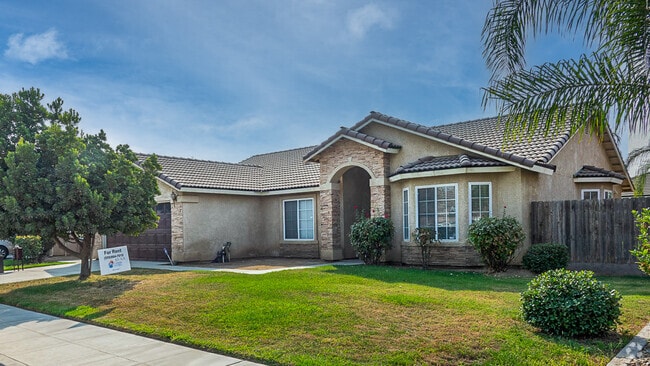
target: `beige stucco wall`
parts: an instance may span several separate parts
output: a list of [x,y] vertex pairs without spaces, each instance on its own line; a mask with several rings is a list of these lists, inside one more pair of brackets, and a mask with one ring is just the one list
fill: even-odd
[[[458,184],[458,227],[459,233],[457,241],[443,242],[443,246],[448,248],[468,246],[469,209],[468,182],[491,182],[493,199],[492,204],[493,215],[502,215],[505,207],[506,214],[515,218],[522,224],[525,232],[529,232],[530,201],[539,201],[580,199],[582,189],[599,189],[602,195],[604,190],[611,190],[616,198],[621,196],[621,186],[610,183],[575,183],[572,176],[584,165],[590,165],[605,169],[612,170],[609,160],[598,139],[587,136],[573,136],[556,155],[550,163],[558,166],[553,175],[542,174],[519,168],[511,172],[467,174],[410,179],[392,183],[391,198],[392,214],[395,227],[394,247],[387,256],[389,260],[416,264],[419,259],[413,251],[415,243],[403,241],[402,208],[402,190],[408,187],[410,196],[409,215],[411,233],[417,226],[415,189],[419,186],[425,186],[445,184]],[[465,151],[444,144],[378,124],[372,124],[364,128],[364,132],[402,146],[401,150],[390,158],[391,171],[395,171],[401,165],[409,163],[425,156],[440,156],[460,154]],[[521,264],[521,258],[531,245],[528,237],[523,246],[516,252],[513,264]],[[458,261],[445,257],[442,261],[448,261],[450,265],[468,265],[473,261]],[[471,251],[465,251],[463,255],[471,255]],[[434,264],[446,264],[438,262],[433,258]]]
[[581,199],[581,189],[599,189],[602,198],[603,190],[612,190],[615,198],[621,196],[621,186],[610,183],[575,183],[572,176],[585,165],[590,165],[609,170],[613,169],[598,139],[587,135],[574,135],[549,163],[558,167],[552,176],[529,172],[525,174],[523,183],[526,188],[525,198],[529,201],[548,201]]
[[177,197],[175,201],[170,200],[172,189],[164,183],[160,183],[161,193],[157,198],[158,202],[172,202],[172,260],[179,262],[202,261],[214,259],[218,251],[225,242],[231,241],[231,255],[232,259],[258,257],[301,257],[314,258],[318,257],[318,219],[315,215],[315,239],[310,241],[284,240],[283,223],[283,201],[287,199],[297,199],[310,198],[314,200],[314,212],[318,213],[318,192],[310,192],[286,195],[265,195],[261,194],[245,195],[198,193],[176,191]]
[[393,172],[401,166],[415,161],[420,158],[428,156],[447,156],[460,154],[467,152],[456,147],[437,142],[433,142],[431,139],[420,136],[376,123],[370,123],[360,131],[372,136],[381,138],[385,140],[401,146],[400,151],[396,154],[391,154],[390,159],[390,171]]
[[[457,188],[457,221],[458,237],[456,241],[443,241],[442,246],[456,248],[468,246],[468,229],[470,224],[469,211],[469,183],[491,183],[492,193],[492,212],[495,216],[503,214],[505,208],[506,213],[522,222],[524,213],[522,202],[523,191],[520,182],[522,173],[519,168],[511,172],[477,173],[452,175],[412,179],[395,182],[391,191],[391,203],[395,228],[394,248],[390,253],[388,259],[392,261],[411,263],[417,263],[420,258],[412,256],[419,253],[413,253],[415,244],[412,239],[408,241],[403,241],[403,209],[402,200],[403,190],[407,188],[409,192],[409,224],[411,233],[418,226],[416,192],[418,188],[436,185],[455,184]],[[451,259],[447,257],[438,259],[432,258],[433,264],[440,265],[479,265],[476,261],[477,257],[469,258],[459,258]],[[471,251],[467,251],[471,257]]]
[[[464,153],[461,149],[389,127],[373,123],[363,128],[363,132],[403,146],[397,154],[388,154],[346,139],[340,140],[321,155],[321,190],[283,195],[264,194],[242,195],[175,192],[179,196],[173,202],[171,186],[160,183],[161,192],[157,202],[172,202],[172,254],[175,262],[211,260],[224,242],[233,242],[231,249],[233,258],[241,258],[267,256],[276,257],[335,258],[331,253],[340,246],[337,236],[344,233],[332,229],[336,223],[329,223],[327,208],[331,203],[322,199],[324,195],[339,195],[342,188],[350,193],[351,187],[338,187],[339,179],[348,168],[356,166],[370,172],[372,180],[384,179],[401,166],[426,156],[443,156]],[[620,187],[610,184],[575,184],[572,176],[585,164],[611,170],[607,156],[597,140],[587,136],[571,138],[550,163],[558,167],[554,175],[545,175],[514,167],[509,172],[496,172],[489,169],[478,172],[413,178],[392,182],[386,190],[390,204],[380,209],[390,214],[395,226],[394,248],[387,255],[388,261],[418,263],[414,241],[403,241],[402,214],[402,190],[409,188],[409,214],[410,232],[417,228],[416,189],[420,187],[447,184],[457,184],[457,204],[458,240],[444,242],[433,263],[440,265],[479,265],[476,254],[467,242],[469,222],[469,182],[490,182],[492,186],[492,213],[499,217],[503,212],[518,219],[528,233],[530,201],[579,199],[581,189],[613,190],[615,197],[620,197]],[[314,240],[302,241],[284,240],[283,225],[283,200],[310,198],[314,200]],[[518,250],[514,264],[518,264],[531,243],[527,240],[525,246]],[[349,217],[349,211],[342,216]]]
[[[263,234],[266,238],[266,244],[268,248],[266,255],[271,256],[309,258],[319,258],[319,219],[318,215],[319,209],[319,192],[307,192],[288,195],[268,196],[261,198],[261,207],[264,217],[257,221],[263,224]],[[296,199],[313,199],[314,219],[314,240],[284,240],[283,205],[285,200],[293,200]]]

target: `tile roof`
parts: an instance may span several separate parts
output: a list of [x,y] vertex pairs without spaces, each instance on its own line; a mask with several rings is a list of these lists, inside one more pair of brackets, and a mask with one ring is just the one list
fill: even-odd
[[373,111],[364,119],[351,128],[355,130],[360,129],[374,120],[409,131],[442,140],[465,149],[486,154],[528,167],[532,167],[536,165],[547,168],[554,169],[553,165],[549,164],[552,158],[568,140],[570,136],[568,128],[562,131],[550,134],[546,137],[540,132],[526,138],[506,142],[504,138],[505,134],[505,127],[496,117],[431,127],[403,120]]
[[405,165],[399,167],[391,176],[407,173],[431,171],[460,168],[479,167],[484,167],[505,166],[508,164],[491,159],[463,154],[437,157],[430,156],[424,157]]
[[[551,164],[552,159],[568,140],[570,136],[568,129],[554,132],[545,137],[540,131],[526,138],[504,142],[505,127],[496,117],[431,127],[414,123],[371,111],[368,116],[350,128],[343,127],[335,134],[319,145],[253,156],[238,163],[229,163],[163,156],[158,159],[163,168],[159,177],[180,190],[185,187],[212,189],[263,192],[291,189],[318,187],[320,172],[317,155],[341,138],[349,138],[388,152],[396,152],[402,146],[361,132],[366,125],[372,122],[385,124],[402,130],[436,139],[465,150],[467,154],[442,157],[425,157],[401,167],[391,175],[413,172],[469,167],[506,166],[510,163],[532,169],[540,168],[555,171],[555,166]],[[629,182],[616,145],[606,134],[604,144],[614,171],[604,171],[611,177],[624,179],[625,185]],[[605,174],[602,169],[584,166],[578,174]],[[138,157],[143,160],[145,154]]]
[[263,172],[260,191],[268,191],[312,187],[317,187],[320,183],[320,168],[319,164],[311,163],[304,163],[302,158],[306,153],[314,148],[314,146],[257,155],[251,157],[240,162],[240,164],[248,164],[260,166]]
[[574,178],[615,178],[623,180],[626,178],[624,175],[608,170],[592,166],[584,165],[579,171],[574,174]]
[[[248,190],[255,191],[259,186],[259,179],[262,169],[260,166],[237,164],[187,158],[163,156],[157,156],[159,164],[163,167],[158,177],[178,189],[187,187],[196,188],[217,189]],[[138,154],[139,160],[142,160],[147,156],[142,154]]]
[[[304,164],[301,157],[314,147],[302,148],[253,156],[237,164],[166,156],[158,156],[158,161],[163,168],[158,177],[178,189],[187,188],[197,188],[227,190],[237,190],[263,192],[277,190],[315,187],[319,185],[319,164]],[[147,155],[138,154],[139,160],[143,160]]]
[[538,129],[533,135],[521,137],[514,139],[505,139],[506,133],[504,123],[500,123],[498,117],[493,117],[451,124],[436,126],[433,127],[442,132],[488,147],[492,147],[501,151],[507,154],[511,154],[541,163],[549,163],[554,156],[564,145],[570,137],[570,132],[568,127],[559,131],[551,132],[545,137],[543,131]]
[[341,127],[339,131],[317,146],[306,154],[304,159],[308,161],[308,157],[316,155],[340,139],[346,137],[371,145],[383,151],[394,150],[400,149],[401,146],[387,141],[380,138],[374,137],[352,129],[344,127]]

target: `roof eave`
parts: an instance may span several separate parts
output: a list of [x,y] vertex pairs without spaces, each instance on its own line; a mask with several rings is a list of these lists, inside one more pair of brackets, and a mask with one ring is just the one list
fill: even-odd
[[[467,141],[448,134],[440,133],[441,135],[445,135],[448,139],[433,136],[422,132],[416,131],[388,122],[374,118],[369,118],[360,128],[364,127],[369,123],[374,122],[409,133],[413,134],[451,146],[456,147],[481,156],[489,158],[527,170],[548,175],[552,175],[556,169],[554,165],[538,162],[509,153],[505,153],[499,150]],[[472,146],[480,146],[485,148],[485,150],[472,148]],[[504,155],[510,157],[505,159]]]
[[576,177],[572,180],[576,183],[611,183],[621,185],[624,181],[624,179],[617,178],[613,177]]
[[336,136],[330,137],[331,141],[323,146],[319,149],[309,154],[303,158],[303,162],[307,163],[310,162],[317,162],[316,157],[324,151],[333,145],[337,142],[344,138],[358,143],[376,150],[386,153],[393,154],[397,154],[400,150],[400,148],[393,147],[383,148],[374,144],[368,142],[354,137],[343,134],[339,131]]
[[491,173],[505,173],[515,171],[515,166],[498,166],[496,167],[468,167],[445,169],[432,170],[416,172],[403,173],[399,173],[389,177],[389,182],[393,183],[398,181],[410,179],[427,178],[429,177],[444,176],[466,174]]

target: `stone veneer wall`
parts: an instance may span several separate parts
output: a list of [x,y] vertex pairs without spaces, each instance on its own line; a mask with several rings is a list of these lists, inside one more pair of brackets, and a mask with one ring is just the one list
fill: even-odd
[[[429,265],[436,266],[465,267],[479,267],[484,265],[479,254],[472,246],[464,245],[443,245],[434,247]],[[422,263],[421,258],[421,252],[419,247],[413,243],[406,245],[406,243],[401,245],[402,263],[412,265],[419,265]]]
[[172,261],[177,262],[184,261],[184,257],[183,254],[184,250],[183,213],[183,203],[179,202],[171,202],[171,249],[172,247],[171,253]]
[[370,174],[371,206],[375,215],[390,215],[390,189],[387,178],[390,168],[388,154],[347,139],[341,139],[320,154],[319,158],[320,164],[321,185],[320,200],[320,255],[322,259],[331,260],[336,260],[343,257],[343,253],[341,233],[341,195],[339,183],[343,173],[350,167],[361,167]]

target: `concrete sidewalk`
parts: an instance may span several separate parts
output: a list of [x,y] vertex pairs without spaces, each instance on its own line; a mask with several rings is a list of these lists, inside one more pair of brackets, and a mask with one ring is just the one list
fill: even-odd
[[0,365],[8,366],[37,365],[204,365],[230,365],[245,366],[262,365],[254,363],[131,334],[38,313],[0,304]]

